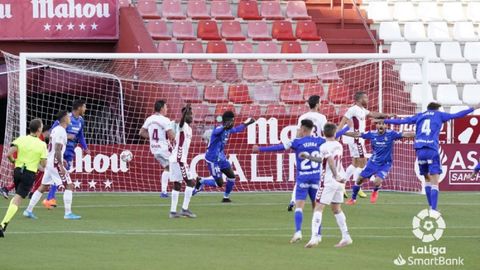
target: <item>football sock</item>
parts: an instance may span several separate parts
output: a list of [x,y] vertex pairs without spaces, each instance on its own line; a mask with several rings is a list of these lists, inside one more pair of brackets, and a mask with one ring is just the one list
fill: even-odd
[[295,183],[291,196],[291,201],[289,202],[294,203],[295,203],[296,199],[296,185]]
[[35,206],[41,198],[42,197],[42,193],[37,190],[38,191],[35,191],[30,200],[30,202],[27,208],[28,213],[29,212],[32,212]]
[[431,208],[432,205],[431,198],[431,193],[432,187],[430,182],[425,182],[425,193],[427,198],[428,204]]
[[322,212],[318,211],[314,211],[312,219],[312,226],[311,231],[312,229],[312,238],[315,236],[320,236],[320,228],[322,221]]
[[47,196],[47,200],[55,199],[55,195],[57,190],[57,186],[58,185],[54,184],[50,186],[50,188],[49,192]]
[[13,203],[13,198],[10,203],[6,213],[3,220],[2,219],[1,225],[3,228],[5,224],[10,222],[10,221],[16,213],[18,209],[18,206]]
[[187,186],[185,189],[184,195],[184,199],[182,207],[182,209],[187,210],[189,209],[189,205],[193,192],[194,188],[192,187]]
[[227,178],[226,185],[225,189],[224,198],[229,198],[230,194],[232,191],[235,184],[235,178]]
[[177,209],[178,200],[179,198],[179,193],[181,192],[174,190],[172,190],[171,195],[171,207],[170,212],[175,213],[176,213]]
[[381,187],[375,186],[373,190],[375,192],[377,192],[380,188]]
[[295,211],[294,219],[295,221],[295,232],[301,231],[303,219],[303,210],[300,208],[296,208]]
[[203,185],[211,187],[217,187],[217,185],[215,179],[212,177],[208,178],[204,178],[201,180],[200,180]]
[[345,238],[349,235],[347,226],[346,221],[346,217],[344,213],[343,212],[339,212],[341,213],[335,214],[335,217],[338,225],[340,229],[342,234],[342,238],[344,239]]
[[359,191],[361,187],[361,185],[354,184],[352,190],[352,199],[355,200],[357,199],[357,196]]
[[431,188],[430,201],[431,199],[431,207],[433,210],[437,210],[437,205],[438,201],[439,191],[438,185],[432,185]]
[[170,174],[169,171],[164,170],[161,177],[161,192],[163,193],[167,193],[167,190],[169,178]]
[[353,173],[353,177],[354,181],[358,181],[356,180],[358,179],[360,174],[363,170],[363,168],[358,168],[360,167],[356,168],[355,169]]
[[64,201],[65,215],[71,214],[72,213],[71,209],[73,198],[73,192],[70,190],[66,190],[64,191],[64,195],[63,197]]
[[[356,167],[355,168],[352,164],[348,166],[346,170],[346,180],[349,181],[349,180],[352,176]],[[356,181],[356,179],[353,180]]]

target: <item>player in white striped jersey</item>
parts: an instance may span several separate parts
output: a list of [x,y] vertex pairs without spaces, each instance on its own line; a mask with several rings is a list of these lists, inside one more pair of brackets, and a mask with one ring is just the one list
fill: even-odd
[[[299,117],[298,122],[298,128],[302,127],[301,126],[301,121],[305,119],[311,120],[314,124],[314,127],[312,131],[312,136],[318,137],[322,136],[323,127],[327,122],[326,116],[319,112],[320,106],[320,96],[316,95],[311,95],[308,100],[308,104],[311,111],[305,113]],[[287,209],[288,211],[292,211],[295,205],[296,184],[294,187],[291,197],[291,200]]]
[[[192,128],[188,125],[193,122],[193,117],[191,108],[188,103],[187,106],[182,109],[182,117],[176,133],[176,144],[170,157],[170,164],[171,178],[174,183],[172,194],[170,214],[170,218],[175,218],[183,216],[193,218],[197,217],[189,209],[189,204],[194,188],[194,182],[192,178],[190,169],[188,165],[187,159],[192,138]],[[181,213],[177,214],[177,209],[178,199],[181,188],[182,181],[186,182],[185,194]]]
[[164,169],[161,178],[161,198],[168,198],[167,188],[170,175],[169,170],[169,158],[171,154],[170,151],[171,146],[170,141],[174,141],[175,137],[170,119],[166,117],[167,111],[167,103],[163,100],[157,100],[154,105],[155,113],[147,118],[139,132],[140,136],[146,139],[149,139],[151,153]]

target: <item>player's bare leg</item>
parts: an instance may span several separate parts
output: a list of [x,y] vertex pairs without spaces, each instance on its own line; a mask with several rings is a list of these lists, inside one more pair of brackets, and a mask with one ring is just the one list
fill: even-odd
[[305,204],[305,200],[296,200],[294,222],[295,220],[295,232],[293,236],[290,241],[291,244],[299,242],[302,238],[302,234],[301,230],[303,219],[303,209]]
[[332,203],[331,205],[332,211],[336,219],[337,224],[342,234],[342,238],[339,243],[337,243],[334,247],[340,248],[352,244],[353,242],[349,234],[348,229],[346,222],[346,217],[341,208],[341,204],[337,203]]
[[378,198],[379,189],[380,189],[382,184],[382,180],[381,178],[377,176],[374,181],[375,187],[371,195],[370,202],[373,204],[375,204]]

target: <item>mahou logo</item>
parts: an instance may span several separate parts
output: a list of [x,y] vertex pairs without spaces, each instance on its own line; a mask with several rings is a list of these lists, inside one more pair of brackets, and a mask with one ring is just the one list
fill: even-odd
[[128,170],[127,162],[121,160],[118,154],[113,154],[107,155],[103,154],[87,155],[83,156],[83,150],[79,146],[75,150],[75,156],[74,173],[93,173],[91,172],[99,173],[104,173],[108,171],[115,173],[126,173]]
[[64,3],[54,4],[53,0],[32,0],[33,14],[33,18],[37,19],[52,18],[91,18],[95,17],[100,18],[107,18],[111,16],[109,9],[110,8],[108,3],[85,3],[83,4],[79,3],[75,3],[75,0],[68,0]]

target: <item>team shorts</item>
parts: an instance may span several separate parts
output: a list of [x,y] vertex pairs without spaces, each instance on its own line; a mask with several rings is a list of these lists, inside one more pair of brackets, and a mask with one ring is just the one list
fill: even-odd
[[20,195],[24,200],[28,194],[31,190],[32,187],[35,180],[35,173],[27,170],[23,170],[20,168],[15,168],[14,173],[14,182],[16,194]]
[[344,199],[344,185],[334,180],[332,181],[328,181],[328,183],[323,185],[319,188],[315,198],[316,203],[324,204],[325,205],[329,205],[332,203],[343,203]]
[[382,165],[378,165],[370,162],[368,162],[366,166],[362,171],[360,174],[361,177],[369,179],[373,175],[382,179],[383,181],[386,178],[391,168],[392,163],[387,163]]
[[58,169],[60,165],[56,165],[56,167],[52,167],[48,166],[45,169],[45,171],[42,180],[42,184],[45,185],[51,185],[55,184],[58,186],[62,185],[63,182],[66,182],[67,184],[71,184],[72,182],[68,171],[66,171],[65,175],[60,174]]
[[319,187],[319,183],[320,179],[318,178],[310,178],[312,179],[308,179],[300,181],[297,180],[296,184],[295,195],[295,200],[306,200],[308,194],[309,198],[310,196],[311,201],[314,201]]
[[440,159],[438,151],[428,148],[419,148],[421,149],[416,149],[416,153],[418,162],[420,175],[428,175],[426,174],[435,175],[440,175],[442,172],[440,161]]
[[170,178],[171,182],[181,182],[185,180],[191,180],[192,178],[191,172],[189,167],[188,164],[184,163],[174,162],[170,162]]
[[220,160],[215,162],[213,162],[206,160],[208,168],[209,171],[211,176],[215,179],[220,179],[222,176],[222,170],[229,169],[231,168],[231,165],[229,161],[225,159]]
[[350,156],[353,158],[365,158],[366,150],[364,142],[352,142],[347,144],[350,152]]
[[163,168],[166,168],[169,164],[170,163],[169,160],[171,153],[167,150],[163,150],[154,154],[155,159],[158,161]]

